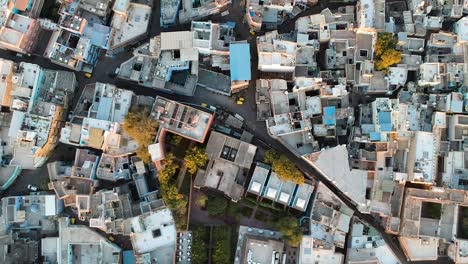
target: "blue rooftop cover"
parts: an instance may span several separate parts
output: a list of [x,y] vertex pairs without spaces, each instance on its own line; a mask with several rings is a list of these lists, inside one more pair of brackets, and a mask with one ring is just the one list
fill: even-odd
[[113,101],[112,98],[106,97],[101,97],[100,100],[97,112],[97,114],[96,118],[100,120],[105,120],[110,121],[109,118],[111,113]]
[[229,21],[225,23],[228,27],[235,28],[236,23],[232,21]]
[[231,81],[247,81],[251,80],[251,75],[250,52],[250,47],[248,43],[231,43],[229,48],[230,54],[230,69]]
[[336,110],[335,106],[330,106],[328,107],[324,107],[324,124],[329,125],[336,125]]
[[135,264],[136,262],[134,254],[132,250],[128,250],[123,252],[123,264]]
[[378,132],[370,132],[370,139],[373,141],[380,141],[381,139],[381,134]]
[[379,112],[378,115],[379,123],[382,124],[390,124],[391,122],[391,112]]
[[388,132],[392,131],[391,116],[391,112],[387,112],[379,112],[378,115],[379,122],[380,126],[380,130],[384,132]]
[[391,132],[392,130],[392,125],[389,123],[383,123],[385,124],[380,124],[380,130],[383,132]]

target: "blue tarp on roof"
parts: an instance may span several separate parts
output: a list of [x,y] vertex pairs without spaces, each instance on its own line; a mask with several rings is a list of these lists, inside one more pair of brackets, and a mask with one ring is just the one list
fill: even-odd
[[370,132],[370,139],[373,141],[380,141],[381,139],[381,134],[378,132]]
[[123,264],[135,264],[136,262],[134,254],[132,250],[128,250],[123,252]]
[[386,123],[384,124],[380,124],[380,130],[383,132],[391,132],[392,130],[392,125],[390,123]]
[[379,123],[382,124],[387,124],[391,123],[391,112],[379,112],[378,115]]
[[379,122],[381,130],[382,131],[387,132],[392,131],[391,118],[391,112],[379,112],[378,115]]
[[225,23],[228,27],[235,28],[236,23],[232,21],[229,21]]
[[324,124],[329,125],[335,125],[336,123],[336,110],[335,106],[330,106],[328,107],[324,107]]
[[112,98],[106,97],[101,97],[100,100],[97,112],[97,114],[96,118],[100,120],[105,120],[110,121],[109,118],[111,113],[113,101]]
[[247,81],[251,80],[251,75],[250,52],[250,47],[248,43],[231,43],[229,48],[230,54],[230,69],[231,81]]

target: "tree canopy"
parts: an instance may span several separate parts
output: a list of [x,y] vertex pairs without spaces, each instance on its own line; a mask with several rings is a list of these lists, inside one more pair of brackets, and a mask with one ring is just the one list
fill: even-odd
[[190,174],[195,174],[199,168],[205,166],[208,161],[208,157],[203,148],[199,148],[198,146],[194,146],[186,151],[186,154],[184,158],[186,167],[187,167]]
[[383,55],[387,50],[395,49],[397,45],[397,39],[393,37],[392,33],[384,32],[378,34],[377,43],[376,42],[375,53],[377,57],[379,57]]
[[149,110],[146,108],[139,109],[129,112],[124,121],[122,127],[124,132],[138,143],[139,146],[136,152],[137,156],[145,163],[151,163],[151,158],[148,152],[148,146],[153,143],[157,134],[158,126],[158,122],[150,118],[149,114]]
[[300,244],[302,239],[303,231],[301,227],[299,227],[297,218],[292,217],[283,217],[285,218],[281,218],[276,222],[274,224],[275,228],[284,235],[283,236],[283,237],[288,244],[293,247],[298,247]]
[[194,264],[203,264],[208,263],[208,259],[207,242],[209,239],[209,235],[206,227],[200,226],[198,226],[192,230],[193,235],[192,252],[193,257],[192,260]]
[[201,207],[205,207],[207,203],[208,199],[208,198],[205,194],[201,193],[196,199],[195,202],[197,206]]
[[179,146],[182,142],[183,141],[183,137],[180,136],[175,134],[170,134],[171,136],[169,141],[170,143],[171,144],[175,146]]
[[208,199],[207,202],[207,206],[208,214],[211,216],[219,216],[224,214],[228,205],[228,200],[223,197],[215,197],[211,199]]
[[231,236],[230,231],[231,231],[230,227],[217,227],[213,229],[214,247],[212,257],[213,262],[216,263],[230,263],[230,257],[231,253],[230,242]]
[[397,39],[391,34],[393,33],[383,32],[378,34],[377,42],[375,49],[376,59],[375,61],[377,70],[387,71],[389,67],[400,62],[401,60],[401,51],[396,50],[397,43]]
[[276,172],[279,178],[286,181],[290,181],[295,183],[300,184],[304,183],[304,176],[302,173],[292,161],[283,154],[278,153],[274,150],[268,150],[265,154],[264,158],[264,162],[271,165],[274,172]]
[[165,164],[163,169],[159,171],[158,175],[159,187],[160,192],[163,199],[168,208],[172,210],[176,219],[176,223],[179,224],[185,223],[185,215],[187,208],[187,200],[185,196],[179,193],[175,183],[174,177],[179,167],[177,163],[175,162],[175,158],[173,154],[168,154],[166,157]]
[[396,50],[387,50],[376,62],[376,66],[377,70],[386,70],[391,66],[400,62],[401,60],[401,52]]

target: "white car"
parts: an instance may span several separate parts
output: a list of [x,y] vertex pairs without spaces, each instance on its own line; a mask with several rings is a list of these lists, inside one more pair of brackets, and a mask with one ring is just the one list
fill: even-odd
[[38,190],[38,187],[34,185],[29,184],[28,187],[27,185],[28,190],[34,191],[34,192]]

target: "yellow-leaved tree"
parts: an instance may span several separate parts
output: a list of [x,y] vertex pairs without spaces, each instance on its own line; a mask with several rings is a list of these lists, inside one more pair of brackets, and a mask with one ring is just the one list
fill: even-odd
[[397,43],[397,39],[393,35],[392,33],[384,32],[378,34],[377,41],[375,49],[375,56],[376,54],[375,65],[377,70],[385,71],[386,72],[390,66],[397,64],[401,61],[401,51],[396,50]]
[[129,112],[124,121],[122,125],[124,132],[138,143],[138,148],[136,151],[137,156],[145,163],[151,163],[151,158],[148,152],[148,146],[153,143],[157,134],[158,126],[158,122],[149,116],[150,112],[148,108],[139,108]]

